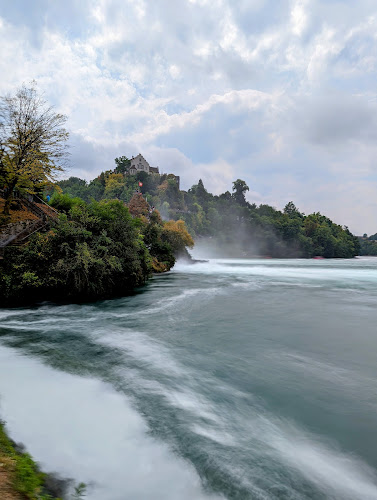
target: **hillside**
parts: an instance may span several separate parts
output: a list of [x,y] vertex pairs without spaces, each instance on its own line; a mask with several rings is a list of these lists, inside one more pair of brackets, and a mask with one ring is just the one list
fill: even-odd
[[119,169],[119,161],[115,170],[105,171],[90,182],[75,177],[59,182],[59,188],[71,196],[81,198],[86,201],[116,198],[126,203],[130,202],[135,190],[140,189],[150,205],[156,207],[164,219],[184,220],[191,234],[196,240],[209,238],[212,245],[229,256],[308,257],[321,256],[327,258],[351,258],[359,254],[359,241],[348,229],[334,223],[328,218],[318,212],[308,215],[301,213],[292,202],[288,203],[282,212],[266,204],[257,205],[246,201],[245,194],[249,188],[243,180],[238,179],[233,183],[232,194],[229,190],[220,195],[214,195],[208,192],[201,180],[187,191],[180,190],[175,176],[154,174],[149,175],[145,172],[138,172],[134,175],[127,174],[127,169]]

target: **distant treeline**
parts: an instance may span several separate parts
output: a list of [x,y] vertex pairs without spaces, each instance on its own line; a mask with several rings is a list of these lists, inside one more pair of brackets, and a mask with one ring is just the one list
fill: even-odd
[[189,231],[194,238],[208,237],[215,241],[217,248],[226,248],[237,256],[305,257],[322,256],[328,258],[352,258],[360,253],[359,240],[345,227],[335,224],[327,217],[317,212],[306,216],[297,209],[293,202],[288,203],[282,212],[266,204],[257,205],[246,201],[245,194],[249,188],[243,180],[237,179],[233,184],[232,194],[228,191],[218,196],[210,193],[206,190],[201,180],[187,191],[180,191],[173,175],[162,175],[140,172],[135,175],[127,175],[127,158],[122,157],[123,162],[116,158],[116,168],[103,173],[88,183],[84,180],[74,177],[58,183],[64,193],[81,198],[86,201],[116,198],[128,203],[141,181],[140,189],[151,205],[159,209],[163,218],[176,220],[180,219],[185,221]]
[[377,233],[368,237],[366,234],[361,238],[359,238],[360,242],[360,255],[365,256],[377,256]]

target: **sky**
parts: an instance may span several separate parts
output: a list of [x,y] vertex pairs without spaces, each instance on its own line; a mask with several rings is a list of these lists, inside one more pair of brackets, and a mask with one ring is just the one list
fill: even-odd
[[181,175],[181,189],[187,189],[201,178],[209,191],[217,194],[232,189],[232,182],[239,178],[245,180],[250,189],[246,199],[257,204],[267,203],[281,210],[291,199],[304,214],[319,211],[357,234],[377,233],[377,2],[373,0],[77,0],[0,0],[0,95],[12,94],[23,84],[35,80],[39,89],[58,112],[66,113],[71,147],[70,167],[65,176],[73,175],[90,180],[102,171],[114,168],[115,157],[142,154],[152,166],[160,166],[160,171]]

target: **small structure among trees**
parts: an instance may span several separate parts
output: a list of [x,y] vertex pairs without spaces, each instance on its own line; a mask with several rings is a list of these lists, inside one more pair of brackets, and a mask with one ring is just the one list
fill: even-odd
[[[145,173],[149,175],[154,174],[160,175],[159,167],[151,167],[147,160],[140,154],[135,157],[129,159],[125,156],[120,157],[115,159],[115,163],[117,164],[116,173],[122,173],[126,175],[134,175],[142,173]],[[174,178],[176,182],[179,190],[180,184],[180,177],[173,174],[169,174]]]
[[130,167],[128,171],[129,175],[134,175],[139,172],[145,172],[148,174],[155,173],[159,173],[158,167],[152,169],[149,164],[141,154],[139,154],[135,157],[132,157],[130,161]]

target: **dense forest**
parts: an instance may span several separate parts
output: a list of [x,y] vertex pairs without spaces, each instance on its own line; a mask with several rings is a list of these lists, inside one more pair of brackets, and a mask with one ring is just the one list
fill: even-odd
[[[359,240],[351,234],[347,228],[333,223],[330,219],[318,212],[306,216],[297,209],[293,202],[288,203],[282,212],[266,204],[257,205],[246,200],[245,193],[250,189],[243,180],[237,179],[232,185],[232,193],[228,191],[218,196],[208,192],[201,180],[187,191],[180,190],[174,175],[149,174],[140,171],[135,175],[128,175],[130,161],[125,157],[115,159],[115,168],[102,173],[90,182],[74,177],[59,182],[58,186],[64,193],[74,197],[78,197],[88,202],[92,200],[115,199],[128,203],[136,190],[140,189],[150,205],[157,208],[164,219],[184,220],[190,233],[197,240],[205,238],[217,248],[222,247],[225,256],[306,257],[322,256],[328,258],[350,258],[359,254]],[[52,203],[57,195],[52,193]]]

